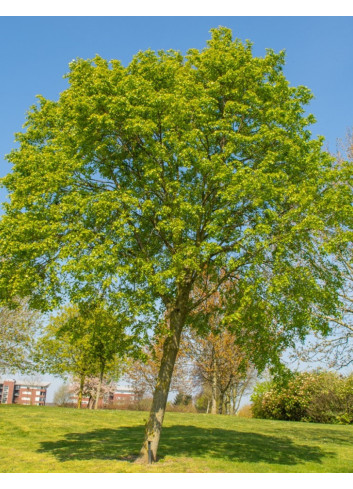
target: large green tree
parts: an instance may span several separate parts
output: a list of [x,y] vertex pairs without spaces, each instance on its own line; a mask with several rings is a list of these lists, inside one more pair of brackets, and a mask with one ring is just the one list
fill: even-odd
[[[33,307],[52,308],[67,297],[73,302],[86,302],[101,292],[112,307],[117,300],[123,305],[136,335],[154,324],[164,339],[163,353],[142,453],[145,458],[149,440],[155,460],[174,365],[182,331],[187,324],[198,330],[207,329],[207,321],[200,321],[200,305],[229,279],[236,284],[227,293],[225,320],[254,353],[252,360],[260,370],[267,363],[277,364],[281,351],[298,335],[302,337],[311,329],[326,329],[324,315],[334,315],[337,285],[332,268],[323,251],[320,231],[325,227],[325,213],[321,202],[327,189],[331,189],[332,159],[322,149],[322,140],[313,140],[307,126],[315,119],[305,115],[305,106],[312,97],[306,87],[291,87],[283,74],[284,52],[277,54],[270,50],[262,57],[253,57],[251,43],[232,39],[231,30],[222,27],[214,30],[204,50],[191,49],[185,57],[178,51],[139,52],[126,68],[117,60],[108,62],[99,57],[92,60],[78,59],[70,64],[69,85],[56,102],[40,98],[28,114],[25,131],[16,136],[20,147],[7,156],[14,169],[4,180],[11,199],[1,223],[1,275],[0,290],[8,295],[31,294]],[[320,316],[311,313],[318,309],[325,313]]]

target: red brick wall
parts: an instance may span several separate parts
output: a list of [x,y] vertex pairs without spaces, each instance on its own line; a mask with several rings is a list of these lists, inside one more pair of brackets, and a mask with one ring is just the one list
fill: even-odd
[[[21,387],[19,391],[19,395],[17,396],[16,397],[16,403],[21,404],[37,405],[38,403],[41,404],[45,405],[46,390],[45,388]],[[38,400],[37,402],[36,397],[40,398],[44,398],[44,401]],[[41,394],[41,392],[45,392],[45,394]],[[38,390],[39,394],[36,394]]]
[[[42,387],[37,388],[31,387],[22,387],[19,389],[15,389],[16,381],[9,381],[3,381],[3,391],[2,400],[4,397],[4,387],[8,386],[8,394],[6,404],[13,404],[11,403],[19,404],[38,405],[36,404],[45,405],[46,393],[46,388]],[[37,397],[40,400],[36,400]],[[39,392],[39,394],[36,393]]]
[[134,394],[126,393],[114,393],[113,401],[115,402],[124,401],[124,402],[129,401],[133,401],[134,399]]
[[15,381],[4,381],[3,386],[3,390],[2,399],[4,396],[4,387],[7,386],[8,386],[8,395],[6,404],[12,404],[13,402],[13,397]]

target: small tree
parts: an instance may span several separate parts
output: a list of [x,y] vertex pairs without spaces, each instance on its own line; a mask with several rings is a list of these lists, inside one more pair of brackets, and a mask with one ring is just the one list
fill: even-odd
[[15,308],[4,307],[0,307],[0,374],[8,371],[14,372],[18,371],[25,372],[33,371],[33,366],[30,360],[31,355],[34,347],[36,335],[40,331],[41,325],[40,316],[38,312],[29,308],[27,300],[18,298],[15,302]]
[[[161,339],[157,337],[151,342],[149,346],[144,348],[140,357],[133,359],[126,371],[125,377],[132,387],[137,398],[141,399],[145,396],[152,396],[155,389],[161,360],[163,353],[163,343]],[[191,364],[189,363],[188,346],[186,342],[182,339],[174,369],[174,373],[171,382],[171,390],[183,392],[190,396],[192,392]]]
[[58,388],[54,395],[54,403],[58,406],[65,406],[71,403],[71,396],[70,389],[68,384],[64,384]]
[[125,332],[125,323],[123,319],[112,314],[102,306],[92,305],[90,309],[86,306],[82,313],[77,306],[68,306],[58,316],[54,317],[46,328],[43,335],[37,340],[35,359],[38,369],[43,372],[49,372],[55,375],[64,376],[72,376],[79,379],[78,398],[78,408],[80,408],[87,379],[93,377],[97,377],[95,400],[95,408],[97,408],[104,376],[106,374],[115,379],[121,375],[124,356],[129,353],[130,341]]
[[205,391],[205,386],[209,387],[206,391],[211,395],[210,404],[212,413],[226,414],[235,414],[239,407],[242,398],[252,385],[256,376],[255,370],[244,353],[236,344],[236,336],[226,331],[211,332],[206,338],[194,337],[190,339],[190,356],[194,364],[195,387],[201,385],[202,391]]
[[210,411],[212,399],[212,395],[210,390],[207,385],[202,386],[201,390],[196,394],[194,401],[195,406],[198,412],[209,413]]
[[[108,379],[103,379],[99,376],[100,377],[86,377],[82,390],[82,397],[88,397],[88,409],[97,409],[99,405],[100,399],[103,407],[105,404],[109,404],[110,397],[114,394],[116,383]],[[75,377],[70,384],[69,388],[70,394],[79,397],[81,393],[81,383],[79,378],[75,379]]]
[[192,396],[189,394],[185,394],[182,392],[178,392],[173,402],[174,406],[186,405],[184,406],[186,406],[192,403]]

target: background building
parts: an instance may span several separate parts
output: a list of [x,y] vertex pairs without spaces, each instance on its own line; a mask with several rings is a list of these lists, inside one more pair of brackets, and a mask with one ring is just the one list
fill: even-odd
[[[130,403],[134,402],[137,399],[133,390],[127,387],[122,387],[118,386],[111,392],[107,394],[103,394],[100,398],[98,403],[98,407],[101,408],[105,406],[113,405],[117,407],[124,407]],[[87,407],[92,407],[94,403],[94,399],[90,399],[89,397],[82,397],[82,408]],[[73,405],[77,405],[78,397],[76,393],[71,393],[70,400]]]
[[46,401],[47,388],[48,388],[50,384],[41,382],[31,383],[24,381],[17,381],[13,379],[0,381],[0,403],[3,404],[37,405],[44,406]]

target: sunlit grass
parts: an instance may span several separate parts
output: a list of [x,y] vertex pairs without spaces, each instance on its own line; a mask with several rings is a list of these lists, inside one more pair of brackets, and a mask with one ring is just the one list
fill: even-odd
[[31,406],[0,406],[0,472],[353,472],[353,426],[324,425],[238,418],[231,416],[167,413],[162,434],[159,451],[159,462],[150,466],[133,463],[142,443],[144,426],[148,413],[123,411],[97,411]]

